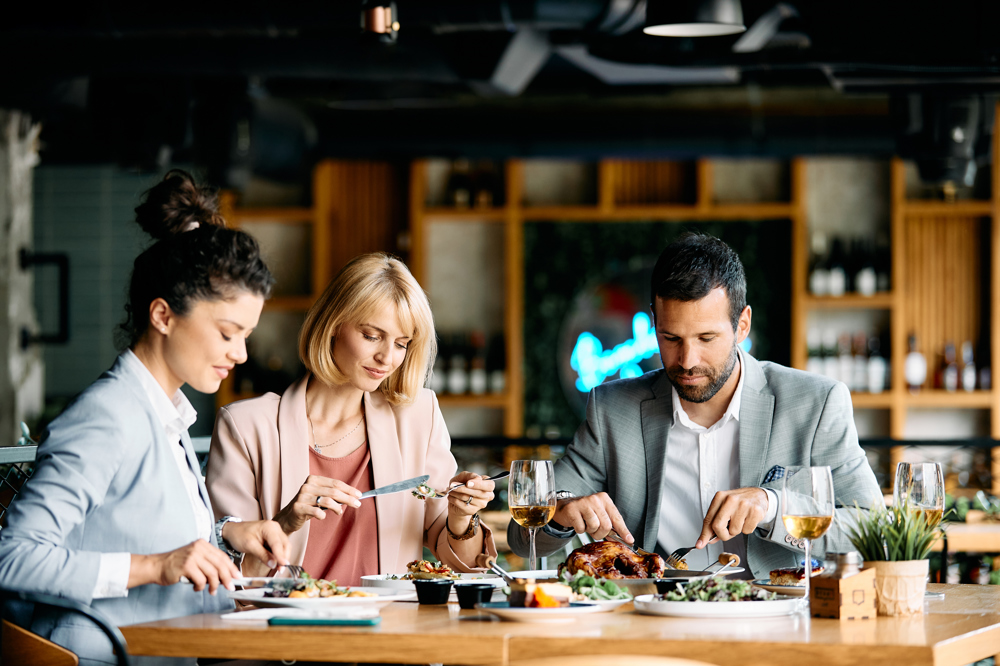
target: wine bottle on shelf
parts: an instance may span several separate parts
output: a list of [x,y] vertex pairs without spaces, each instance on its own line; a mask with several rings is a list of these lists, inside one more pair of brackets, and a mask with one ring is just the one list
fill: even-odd
[[854,390],[854,357],[852,353],[851,335],[845,332],[838,335],[838,351],[839,367],[838,372],[840,381],[846,384],[850,390]]
[[960,378],[960,370],[957,362],[955,345],[949,340],[945,346],[942,366],[941,367],[941,388],[949,392],[954,392],[958,390]]
[[991,342],[988,335],[983,335],[980,339],[980,349],[978,355],[979,360],[978,381],[978,389],[986,391],[991,390],[992,385],[991,350],[990,346]]
[[969,392],[974,391],[976,387],[977,375],[976,368],[973,357],[973,347],[972,342],[967,340],[962,345],[962,353],[961,386],[964,391]]
[[887,292],[891,290],[891,249],[887,232],[879,232],[876,237],[874,254],[875,256],[876,288],[878,292]]
[[840,365],[838,355],[837,336],[835,330],[828,329],[823,332],[822,338],[824,375],[838,382],[841,378],[839,372]]
[[456,336],[456,342],[451,351],[447,381],[448,392],[454,394],[465,394],[469,388],[469,377],[467,367],[467,361],[464,342],[460,344],[461,336]]
[[506,386],[506,351],[504,338],[502,334],[496,334],[491,337],[487,353],[487,368],[489,380],[489,390],[491,393],[498,394],[504,393]]
[[446,196],[448,204],[457,208],[468,208],[471,204],[473,189],[473,185],[470,173],[470,163],[468,159],[461,158],[455,160],[452,165],[452,169],[446,187]]
[[853,381],[850,387],[852,391],[866,391],[868,387],[868,367],[869,363],[868,348],[868,340],[867,336],[864,332],[856,333],[853,339],[853,352],[854,356],[853,373],[852,377]]
[[807,343],[808,355],[806,365],[806,371],[820,375],[824,375],[824,367],[822,343],[822,335],[819,329],[812,328],[808,331],[807,338]]
[[885,390],[887,374],[887,364],[884,357],[880,354],[880,341],[878,336],[872,335],[868,341],[868,348],[869,354],[867,370],[867,390],[871,393],[881,393]]
[[816,296],[824,296],[829,295],[829,271],[826,264],[828,251],[826,235],[821,232],[816,232],[812,235],[811,244],[811,268],[809,278],[809,288],[811,293]]
[[488,376],[486,368],[486,346],[485,335],[479,331],[474,331],[471,336],[472,348],[472,356],[469,366],[469,392],[475,395],[481,395],[486,393],[488,388]]
[[502,187],[495,163],[491,160],[481,160],[477,164],[474,180],[475,190],[474,203],[476,208],[489,208],[502,205]]
[[908,390],[915,394],[919,392],[926,380],[927,374],[927,364],[924,355],[918,351],[916,335],[911,333],[909,337],[909,351],[905,359],[904,372]]
[[862,296],[871,297],[877,292],[877,276],[874,264],[874,255],[871,244],[867,240],[860,238],[855,241],[854,245],[858,268],[854,280],[854,290]]
[[828,265],[829,277],[829,296],[840,297],[846,293],[847,287],[846,256],[844,244],[840,239],[834,239],[829,257]]

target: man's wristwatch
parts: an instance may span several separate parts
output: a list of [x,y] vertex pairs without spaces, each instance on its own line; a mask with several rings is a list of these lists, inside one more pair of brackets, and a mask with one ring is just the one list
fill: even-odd
[[219,548],[228,554],[231,559],[238,562],[242,560],[244,554],[232,548],[230,544],[223,538],[222,534],[224,525],[229,522],[237,523],[242,522],[241,518],[233,516],[226,516],[215,523],[215,534]]
[[[575,530],[571,528],[567,528],[557,523],[551,521],[543,527],[541,531],[551,536],[559,538],[568,538],[575,534]],[[558,490],[555,495],[557,501],[576,498],[575,494],[569,491],[563,490]]]

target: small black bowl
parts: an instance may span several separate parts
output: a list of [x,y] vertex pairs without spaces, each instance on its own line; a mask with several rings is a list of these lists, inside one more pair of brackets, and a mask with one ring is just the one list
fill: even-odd
[[495,586],[490,584],[476,583],[467,583],[459,585],[455,585],[455,587],[460,607],[464,609],[473,609],[477,603],[485,603],[491,600]]
[[443,579],[418,579],[413,582],[417,594],[419,604],[446,604],[453,584],[453,580]]

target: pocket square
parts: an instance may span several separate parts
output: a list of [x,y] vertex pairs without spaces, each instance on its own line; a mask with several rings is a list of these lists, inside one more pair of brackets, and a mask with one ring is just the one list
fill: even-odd
[[784,477],[785,470],[782,466],[775,465],[767,472],[763,480],[763,484],[765,484],[780,480]]

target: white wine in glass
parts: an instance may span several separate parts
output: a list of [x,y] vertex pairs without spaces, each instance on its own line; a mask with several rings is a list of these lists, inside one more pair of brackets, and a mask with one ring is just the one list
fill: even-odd
[[508,503],[512,517],[519,525],[527,528],[529,535],[529,569],[533,571],[537,569],[537,560],[535,544],[535,534],[538,528],[542,527],[552,519],[556,510],[556,494],[553,465],[551,461],[520,460],[512,462],[508,490]]
[[942,466],[938,463],[918,463],[900,462],[897,466],[894,485],[893,502],[898,505],[906,503],[923,513],[930,525],[936,526],[942,521],[945,502],[945,493]]
[[782,483],[781,507],[783,524],[790,535],[804,541],[804,577],[806,606],[809,604],[812,571],[811,548],[811,541],[824,535],[832,524],[835,507],[831,468],[827,466],[813,467],[793,467],[786,467]]

